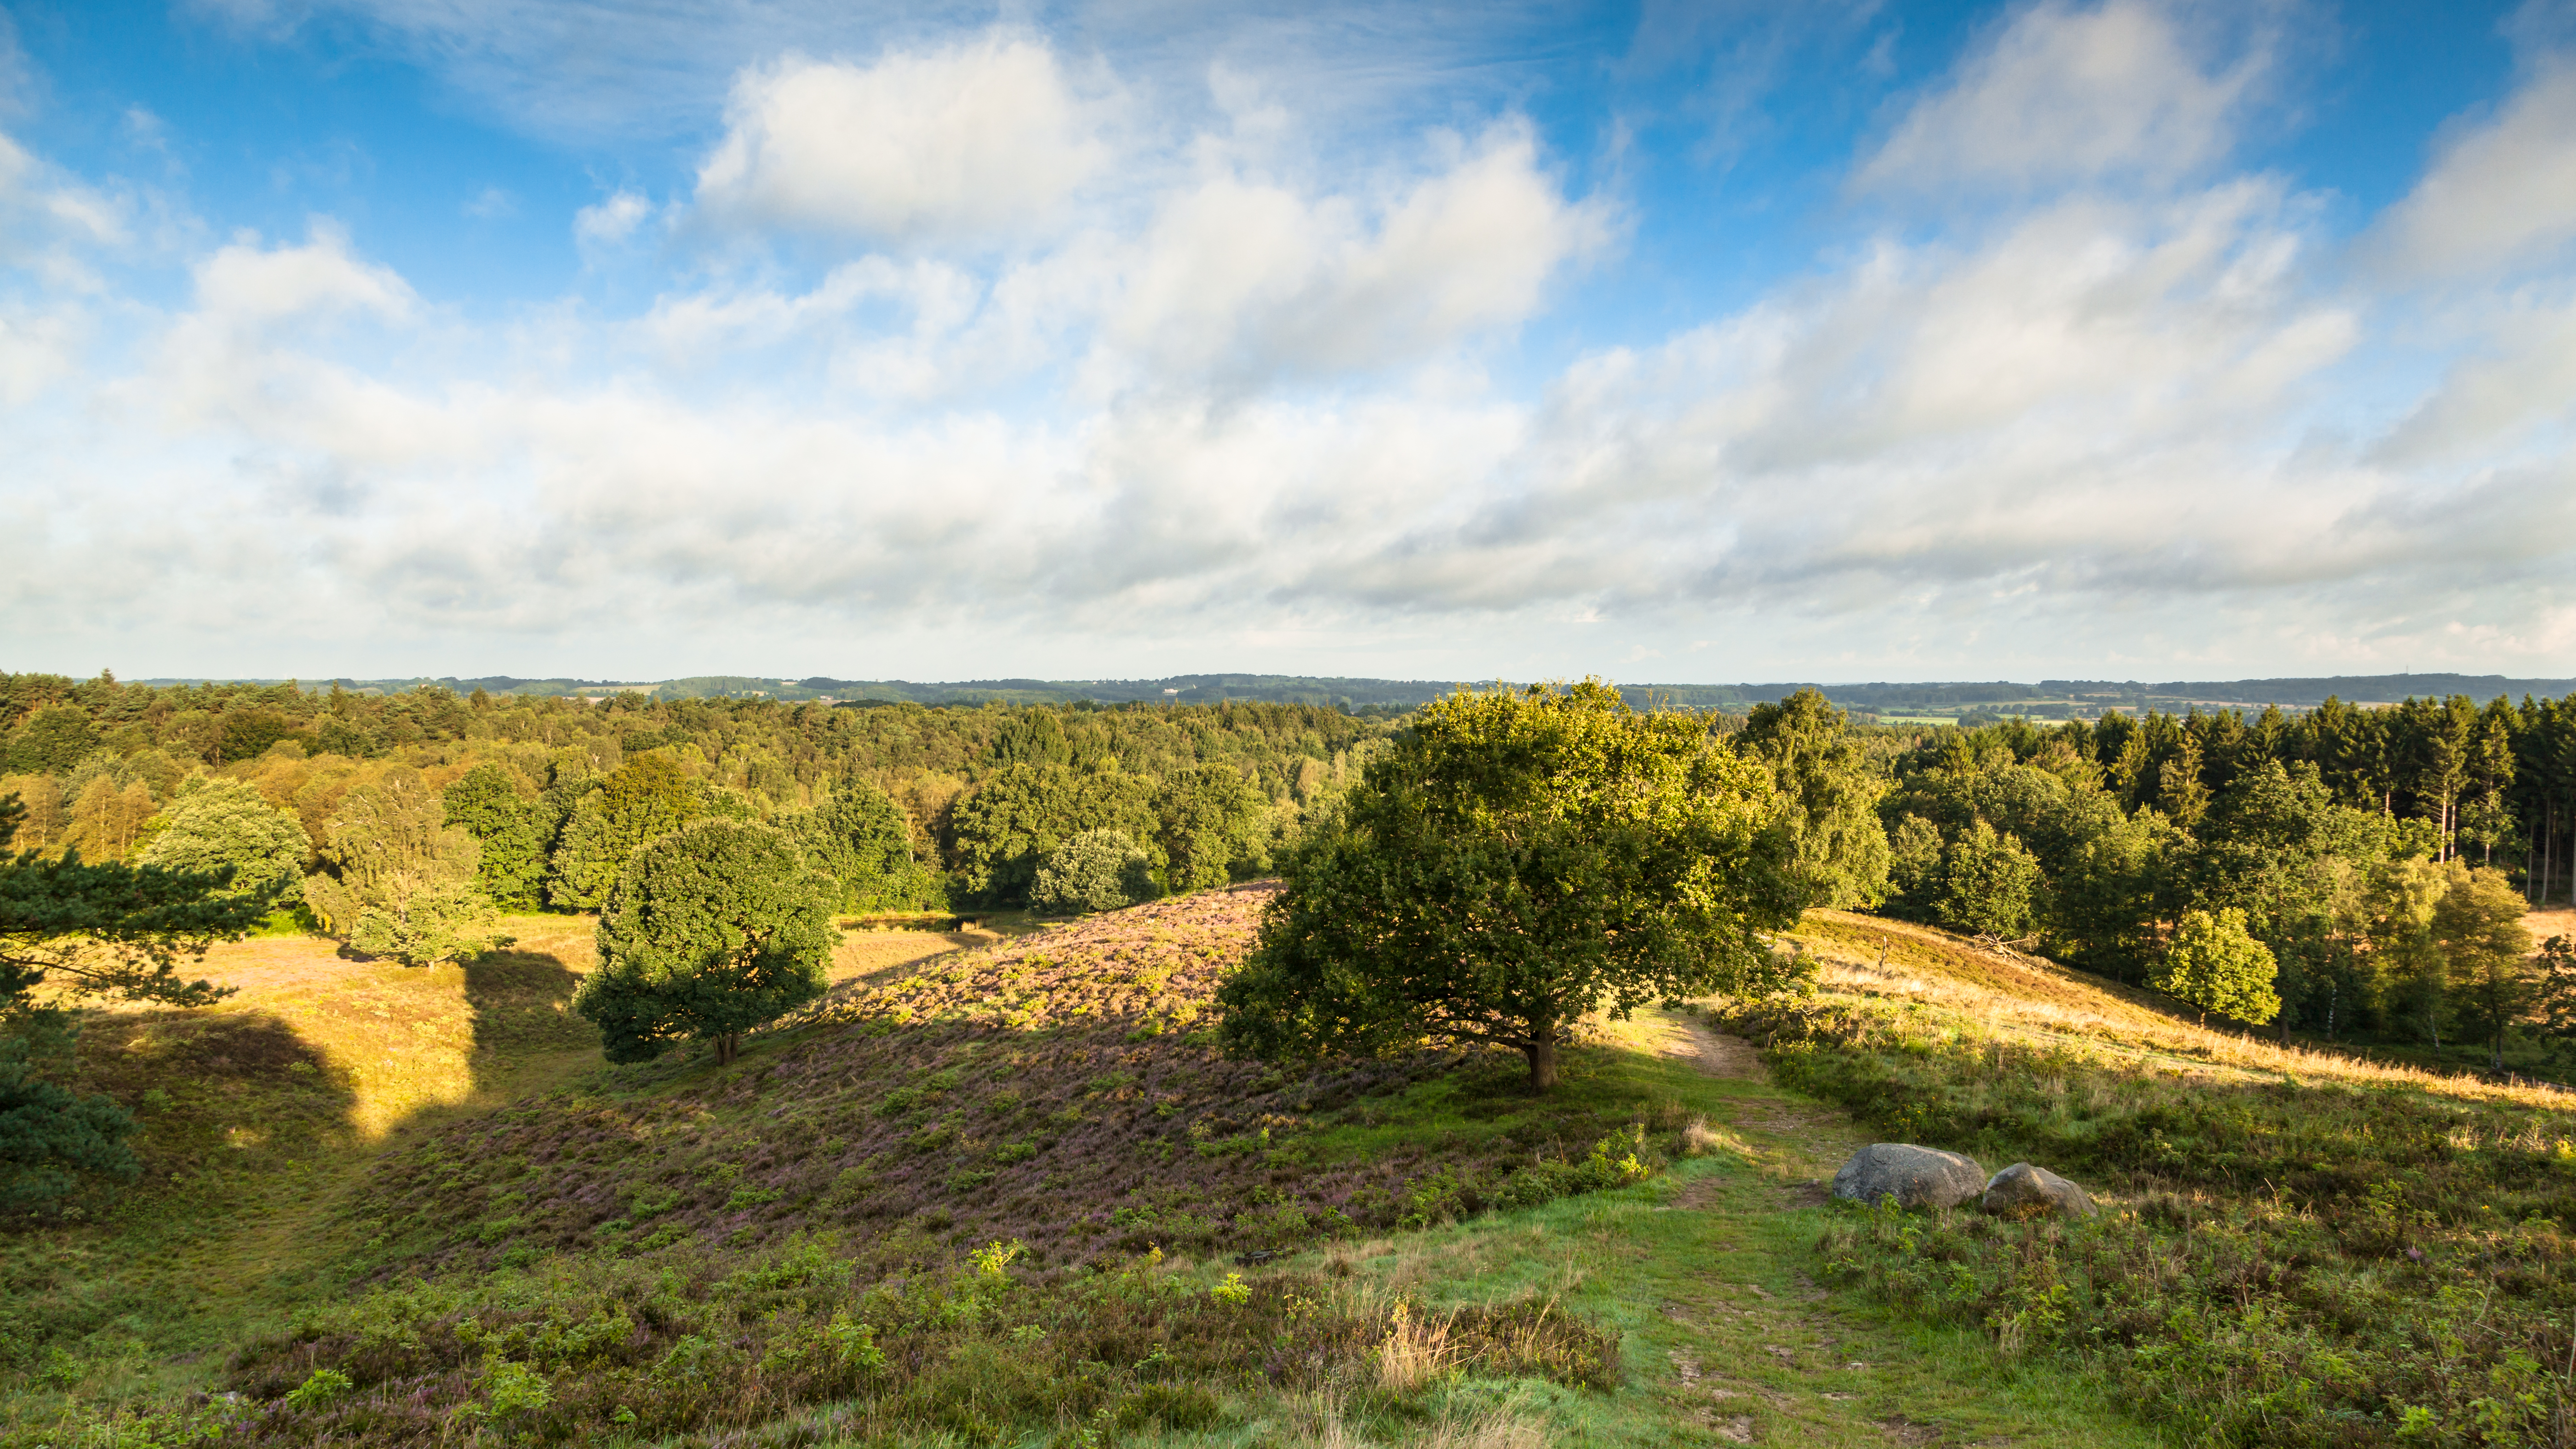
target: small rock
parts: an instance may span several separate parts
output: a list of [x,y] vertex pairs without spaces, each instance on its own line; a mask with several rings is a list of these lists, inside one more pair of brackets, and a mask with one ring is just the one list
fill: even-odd
[[1995,1174],[1984,1189],[1980,1207],[1989,1214],[2017,1218],[2053,1215],[2087,1218],[2099,1210],[2089,1195],[2079,1186],[2047,1170],[2020,1161]]
[[1900,1207],[1909,1209],[1953,1207],[1977,1198],[1985,1183],[1985,1172],[1972,1159],[1953,1153],[1907,1144],[1877,1143],[1855,1153],[1834,1176],[1831,1190],[1834,1197],[1871,1205],[1892,1194]]

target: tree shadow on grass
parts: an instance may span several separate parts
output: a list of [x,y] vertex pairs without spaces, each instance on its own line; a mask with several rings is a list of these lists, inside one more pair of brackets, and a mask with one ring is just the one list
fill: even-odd
[[512,947],[487,951],[462,963],[465,997],[472,1015],[471,1034],[478,1078],[487,1071],[489,1058],[598,1048],[597,1029],[573,1010],[572,1001],[581,977],[554,953]]

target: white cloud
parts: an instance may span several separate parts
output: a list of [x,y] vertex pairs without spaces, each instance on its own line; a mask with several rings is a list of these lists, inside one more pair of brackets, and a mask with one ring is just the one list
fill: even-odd
[[2223,70],[2193,54],[2171,12],[2144,0],[2109,0],[2087,9],[2049,1],[2022,12],[1944,88],[1918,102],[1855,178],[1862,189],[1939,192],[1950,187],[2034,187],[2120,176],[2166,181],[2194,173],[2221,159],[2232,144],[2234,113],[2267,60],[2259,46]]
[[1050,48],[1029,37],[998,31],[931,51],[892,51],[867,66],[793,58],[740,77],[728,109],[729,132],[699,172],[697,200],[707,214],[733,226],[803,228],[895,243],[982,239],[1043,224],[1109,157],[1092,104],[1075,95]]
[[299,317],[368,314],[397,321],[410,313],[417,299],[410,286],[390,268],[364,260],[352,251],[347,233],[335,224],[317,218],[305,245],[264,248],[255,235],[240,235],[193,268],[199,319],[231,329]]
[[[642,307],[584,297],[492,324],[451,312],[326,222],[297,244],[240,237],[193,257],[189,301],[165,312],[166,277],[94,294],[128,334],[102,348],[90,313],[0,305],[0,401],[16,401],[0,526],[41,543],[0,587],[29,638],[117,642],[108,625],[201,649],[244,638],[365,657],[436,643],[440,667],[496,667],[495,649],[657,674],[759,641],[823,672],[881,674],[1229,667],[1235,641],[1326,640],[1292,661],[1324,673],[1566,672],[1616,659],[1710,676],[2047,670],[2148,674],[2181,657],[2273,665],[2538,661],[2576,637],[2576,482],[2567,435],[2576,325],[2560,281],[2462,299],[2446,324],[2475,348],[2410,357],[2421,395],[2387,381],[2423,323],[2344,275],[2328,209],[2277,178],[2218,175],[2251,61],[2224,72],[2196,59],[2161,10],[2024,11],[1914,114],[1873,164],[2024,191],[1902,237],[1830,237],[1812,269],[1730,308],[1527,359],[1511,346],[1573,270],[1606,252],[1623,218],[1566,187],[1530,126],[1508,117],[1462,137],[1417,127],[1356,166],[1316,160],[1294,89],[1218,75],[1220,121],[1125,125],[1114,175],[1098,112],[1039,41],[1004,32],[895,48],[869,66],[799,61],[750,72],[689,210],[728,227],[817,229],[854,242],[812,274],[755,249],[686,259]],[[133,229],[90,225],[41,162],[0,142],[0,199],[71,266]],[[621,190],[575,220],[585,246],[635,237],[657,208]]]
[[2564,63],[2545,71],[2520,89],[2490,123],[2462,131],[2444,150],[2411,194],[2384,219],[2379,242],[2383,261],[2405,276],[2446,277],[2489,273],[2516,264],[2548,259],[2576,236],[2576,64]]
[[1570,203],[1539,168],[1534,138],[1525,124],[1511,122],[1453,155],[1446,168],[1405,188],[1372,216],[1348,196],[1305,197],[1277,183],[1224,171],[1167,199],[1137,250],[1105,319],[1104,338],[1119,360],[1098,359],[1114,373],[1138,359],[1168,378],[1259,376],[1279,371],[1335,371],[1384,367],[1420,359],[1480,330],[1520,322],[1537,310],[1546,282],[1567,263],[1601,245],[1608,229],[1600,207]]
[[576,238],[583,243],[594,245],[614,245],[625,241],[652,212],[651,202],[635,191],[621,189],[603,201],[582,208],[576,213],[574,229]]

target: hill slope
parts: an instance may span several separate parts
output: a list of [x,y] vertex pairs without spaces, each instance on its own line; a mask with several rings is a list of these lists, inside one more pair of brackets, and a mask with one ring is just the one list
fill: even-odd
[[1828,1232],[1823,1259],[1837,1277],[1925,1318],[1985,1327],[2016,1352],[2062,1357],[2106,1376],[2124,1396],[2208,1442],[2232,1444],[2561,1443],[2576,1417],[2563,1367],[2576,1352],[2566,1306],[2576,1299],[2576,1241],[2566,1230],[2576,1192],[2576,1096],[2358,1060],[2337,1052],[2193,1027],[2146,997],[2050,964],[1981,949],[1936,931],[1816,911],[1796,938],[1819,958],[1822,990],[1809,1000],[1726,1004],[1717,1019],[1762,1044],[1784,1083],[1843,1106],[1885,1136],[1966,1151],[1990,1168],[2025,1159],[2084,1181],[2115,1208],[2090,1224],[2014,1229],[1968,1214],[1926,1224],[1860,1214]]

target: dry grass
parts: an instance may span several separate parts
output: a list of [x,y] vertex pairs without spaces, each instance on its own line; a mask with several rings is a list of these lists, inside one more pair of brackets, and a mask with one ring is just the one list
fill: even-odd
[[1393,1395],[1413,1395],[1451,1370],[1459,1354],[1450,1341],[1450,1327],[1455,1315],[1435,1316],[1398,1301],[1390,1312],[1387,1330],[1374,1354],[1376,1386]]
[[1927,1002],[1969,1014],[1988,1030],[2054,1045],[2070,1038],[2154,1074],[2230,1082],[2258,1079],[2371,1086],[2404,1086],[2459,1100],[2564,1110],[2571,1096],[2547,1086],[2507,1084],[2263,1039],[2245,1031],[2203,1028],[2154,1003],[2151,995],[2032,957],[1982,948],[1928,928],[1834,911],[1811,911],[1797,933],[1819,964],[1819,983],[1831,992]]
[[1004,939],[999,933],[980,929],[943,932],[912,930],[881,930],[845,927],[831,964],[830,977],[835,985],[853,982],[874,985],[898,978],[916,964],[947,953],[993,945]]
[[1426,1449],[1545,1449],[1547,1438],[1543,1425],[1518,1411],[1515,1405],[1506,1404],[1478,1414],[1442,1418],[1419,1443]]
[[596,1035],[569,1007],[573,986],[595,962],[592,917],[507,917],[500,926],[516,943],[472,963],[413,968],[343,953],[338,943],[321,937],[275,937],[220,944],[192,971],[237,991],[217,1007],[187,1014],[142,1007],[110,1008],[96,1020],[85,1043],[86,1067],[116,1078],[206,1032],[237,1033],[252,1021],[275,1025],[318,1056],[347,1095],[346,1124],[363,1144],[379,1142],[398,1126],[427,1114],[484,1109],[556,1082],[575,1064],[595,1060]]

